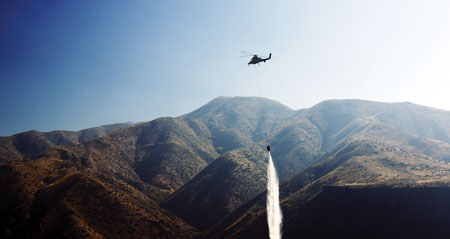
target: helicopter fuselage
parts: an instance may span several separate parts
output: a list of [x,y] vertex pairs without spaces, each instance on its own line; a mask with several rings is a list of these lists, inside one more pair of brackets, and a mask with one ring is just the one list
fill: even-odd
[[259,57],[256,55],[253,56],[251,60],[248,64],[248,65],[253,64],[259,64],[261,62],[266,62],[266,61],[271,59],[271,53],[270,53],[268,58],[263,58]]

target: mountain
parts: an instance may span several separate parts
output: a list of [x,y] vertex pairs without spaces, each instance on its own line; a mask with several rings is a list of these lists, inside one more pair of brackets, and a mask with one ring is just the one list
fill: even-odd
[[[125,238],[133,236],[139,238],[267,238],[265,199],[267,154],[264,146],[271,144],[273,158],[281,180],[280,191],[284,221],[283,238],[311,238],[324,237],[359,238],[371,235],[410,237],[445,234],[441,225],[447,218],[447,189],[450,183],[450,112],[407,103],[386,103],[357,100],[332,100],[322,102],[308,109],[294,110],[268,99],[253,97],[218,97],[195,111],[175,118],[165,117],[114,130],[98,138],[80,142],[80,135],[51,137],[44,133],[23,133],[34,136],[17,142],[28,142],[17,148],[13,143],[17,135],[1,138],[8,143],[0,148],[3,161],[0,165],[0,192],[6,196],[0,199],[0,235],[7,238],[61,237],[66,238],[90,237]],[[404,204],[406,216],[394,217],[392,211]],[[427,219],[437,225],[422,228],[435,231],[428,235],[416,225],[427,224]],[[374,215],[372,220],[355,220],[366,215]],[[407,203],[407,198],[412,198],[414,203]],[[406,218],[412,223],[401,223]],[[420,217],[429,210],[427,217]],[[353,233],[351,225],[357,225]],[[410,226],[410,232],[404,232]]]
[[130,126],[132,123],[119,123],[115,124],[105,125],[77,131],[64,131],[60,130],[48,132],[39,132],[34,130],[21,133],[6,137],[0,137],[0,162],[4,162],[22,159],[25,158],[34,158],[38,156],[42,153],[56,146],[73,143],[78,143],[98,138],[107,134],[114,130]]
[[[158,205],[160,201],[187,181],[218,156],[208,138],[208,132],[201,123],[191,119],[160,118],[152,121],[116,130],[100,138],[77,144],[68,144],[55,147],[42,154],[39,158],[16,161],[0,165],[2,169],[0,190],[10,197],[1,200],[0,207],[3,235],[8,236],[29,238],[40,234],[50,238],[59,234],[63,238],[77,238],[81,235],[111,238],[128,238],[132,235],[137,238],[193,238],[197,234],[197,230]],[[32,234],[23,235],[23,230]]]
[[[219,157],[217,151],[217,132],[215,128],[210,129],[202,118],[197,119],[193,117],[182,116],[177,118],[166,117],[116,130],[100,138],[74,144],[66,144],[55,147],[43,153],[39,157],[1,165],[9,172],[4,174],[3,182],[17,182],[15,175],[21,175],[26,167],[45,169],[41,174],[29,174],[26,180],[19,180],[15,188],[10,188],[9,183],[5,183],[0,189],[12,195],[20,189],[28,187],[27,181],[40,182],[51,181],[48,186],[39,184],[35,189],[26,191],[26,197],[21,194],[6,200],[5,205],[1,208],[3,229],[5,236],[12,232],[13,236],[21,235],[19,232],[31,224],[42,229],[42,223],[49,223],[49,227],[63,229],[58,226],[57,221],[48,222],[44,221],[45,217],[24,216],[33,214],[33,207],[43,198],[65,198],[59,195],[60,189],[57,193],[39,194],[53,186],[53,178],[70,178],[71,186],[73,181],[80,187],[88,187],[94,182],[110,189],[114,195],[118,194],[126,188],[126,193],[140,194],[138,198],[123,198],[124,203],[142,204],[143,201],[148,201],[152,205],[157,205],[167,197],[191,179],[209,164]],[[251,109],[250,115],[256,115],[263,108],[251,107],[263,100],[275,110],[281,109],[286,112],[295,113],[287,108],[270,100],[260,99],[251,99],[248,108],[244,110],[231,109],[238,103],[234,103],[223,108],[227,112],[243,112]],[[77,223],[85,224],[91,227],[92,218],[87,217],[84,213],[80,213],[77,217],[76,223],[69,223],[70,227],[80,227]],[[109,204],[99,202],[112,200],[108,198],[97,198],[101,201],[94,204],[100,215],[106,210]],[[170,226],[180,224],[180,220],[174,215],[174,222],[161,219],[151,227],[161,227],[160,223]],[[173,215],[164,209],[155,206],[146,209],[151,215],[144,214],[145,218],[153,215],[152,210],[166,215]],[[92,233],[104,236],[103,230],[95,227],[90,229]],[[244,120],[256,128],[258,118],[252,118]],[[14,218],[25,218],[16,231]],[[184,226],[191,235],[196,235],[195,229],[188,226]],[[152,229],[151,233],[144,233],[144,237],[158,235],[152,233],[161,229]],[[241,132],[235,128],[230,135],[234,137]],[[232,126],[237,128],[242,127],[240,120]],[[73,195],[81,200],[88,195]],[[111,212],[120,215],[120,207]],[[20,212],[8,208],[21,207]],[[176,237],[185,237],[179,230]],[[235,202],[227,211],[240,204]],[[71,170],[59,170],[70,165]],[[68,195],[65,186],[61,193]],[[241,98],[238,102],[246,102],[246,98]],[[76,179],[72,179],[72,174],[78,175]],[[264,164],[259,163],[258,167],[262,168]],[[12,167],[19,163],[21,167]],[[125,221],[123,226],[131,222]],[[62,185],[67,185],[64,179]],[[253,196],[249,194],[246,198]],[[87,207],[91,205],[81,205]]]
[[[312,108],[296,112],[287,122],[283,122],[278,129],[273,131],[263,142],[271,142],[273,156],[281,178],[290,179],[282,183],[282,195],[286,197],[326,175],[338,175],[333,171],[347,166],[342,164],[350,157],[357,157],[348,154],[351,152],[360,157],[368,157],[367,161],[349,163],[352,169],[340,174],[335,183],[339,185],[346,181],[359,185],[408,185],[417,180],[422,182],[445,183],[446,178],[441,176],[448,174],[447,167],[442,171],[440,162],[430,165],[429,159],[449,162],[450,149],[448,143],[438,139],[445,139],[444,134],[436,134],[436,128],[446,129],[450,115],[445,111],[404,103],[390,104],[357,100],[334,100],[321,103]],[[223,235],[229,233],[230,225],[249,225],[240,219],[248,220],[258,215],[262,223],[255,227],[258,231],[265,223],[265,200],[264,196],[265,185],[247,183],[265,177],[265,170],[258,170],[257,166],[252,167],[252,173],[236,170],[229,170],[232,160],[226,155],[207,167],[194,178],[168,199],[164,206],[201,230],[206,230],[219,221],[223,220],[213,228],[211,235],[218,234]],[[235,200],[235,188],[244,193],[248,191],[249,185],[253,188],[251,194],[254,198],[248,197],[243,200]],[[241,154],[241,150],[233,150],[233,152],[241,163],[253,158],[250,154]],[[231,210],[227,210],[224,203],[218,200],[225,198],[230,202],[238,202]],[[373,163],[369,159],[383,158],[382,163]],[[244,201],[258,203],[259,209]],[[403,168],[407,164],[422,166]],[[400,122],[403,117],[408,128]],[[437,177],[433,178],[434,172],[440,172]],[[252,233],[242,236],[247,238],[251,235],[257,235]],[[315,195],[321,191],[319,190],[309,194]],[[414,158],[414,162],[409,163],[410,158]],[[229,178],[235,183],[227,183]],[[229,215],[225,218],[219,219],[225,214]],[[246,186],[245,190],[241,189],[242,184]],[[426,114],[428,120],[422,120]],[[368,170],[374,166],[377,170]],[[410,127],[417,124],[418,128]],[[380,175],[375,178],[373,174]],[[360,165],[356,168],[353,164]],[[327,181],[324,186],[332,181]],[[322,188],[322,184],[316,188]]]
[[[384,119],[386,112],[390,112],[395,119],[395,105],[379,107],[370,114],[365,105],[373,105],[368,102],[351,101],[347,103],[334,101],[321,103],[305,115],[319,127],[323,140],[322,154],[315,163],[293,177],[281,183],[280,187],[284,217],[283,238],[309,238],[326,237],[351,238],[370,237],[370,235],[380,235],[384,238],[389,233],[401,233],[405,226],[427,223],[427,219],[421,216],[422,205],[430,202],[423,199],[426,195],[421,194],[421,188],[448,187],[450,183],[450,146],[447,142],[430,138],[444,139],[441,134],[435,134],[432,125],[446,125],[448,112],[436,111],[441,117],[426,122],[421,118],[407,118],[406,123],[421,125],[421,128],[412,130],[407,127],[401,127],[398,121]],[[218,236],[227,238],[257,238],[266,237],[267,233],[264,192],[231,213],[209,232],[210,237]],[[343,227],[342,224],[351,225],[355,222],[353,216],[360,215],[357,210],[340,210],[338,205],[333,208],[335,214],[330,214],[320,208],[328,208],[327,203],[335,200],[336,195],[323,190],[332,185],[340,193],[348,187],[356,187],[355,194],[376,188],[380,188],[389,193],[379,200],[358,201],[358,207],[378,211],[377,220],[367,220],[354,230],[358,232],[353,234],[349,226]],[[413,196],[421,200],[407,208],[413,217],[414,224],[405,224],[401,227],[386,228],[384,221],[392,221],[397,224],[401,223],[401,217],[393,218],[383,203],[390,200],[402,203],[405,194],[397,193],[396,188],[411,188],[414,192]],[[437,221],[447,219],[439,215],[434,207],[429,217]],[[323,110],[333,110],[333,121],[324,119],[328,117]],[[441,197],[442,192],[436,189],[436,198]],[[416,108],[407,106],[413,110],[409,114],[417,113]],[[414,230],[410,229],[406,235],[415,234]],[[352,203],[348,201],[342,201],[342,205]],[[435,206],[442,207],[442,201]],[[327,220],[332,216],[336,221]],[[304,216],[307,210],[310,217]],[[427,195],[431,191],[423,190]],[[442,231],[443,227],[434,227]],[[425,234],[417,232],[416,236]],[[425,110],[421,107],[417,108],[421,111]],[[370,228],[369,232],[363,229]],[[343,214],[337,214],[336,210]],[[433,129],[428,131],[423,129]]]

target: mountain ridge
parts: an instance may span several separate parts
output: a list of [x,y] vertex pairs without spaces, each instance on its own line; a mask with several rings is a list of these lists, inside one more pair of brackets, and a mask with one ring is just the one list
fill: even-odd
[[[129,224],[133,230],[148,227],[135,237],[175,238],[194,237],[254,238],[266,236],[265,214],[266,144],[271,144],[273,158],[281,179],[280,188],[282,206],[286,214],[287,238],[294,237],[295,226],[309,230],[309,224],[292,224],[309,206],[308,202],[316,200],[314,205],[320,205],[322,198],[334,194],[322,193],[327,186],[344,187],[425,187],[448,186],[450,181],[450,112],[407,103],[387,103],[358,100],[334,100],[324,101],[308,109],[293,110],[275,101],[256,97],[218,97],[193,112],[177,117],[163,117],[114,130],[101,137],[78,143],[63,144],[47,149],[36,157],[1,163],[0,191],[13,196],[0,201],[1,235],[15,236],[27,224],[48,229],[47,235],[53,235],[52,227],[63,228],[53,217],[67,220],[69,226],[66,232],[75,232],[92,236],[110,237],[105,227],[98,225],[91,212],[105,215],[108,205],[122,205],[110,212],[127,218],[124,222],[115,221],[110,224],[124,229]],[[98,190],[100,197],[95,199],[74,189]],[[55,214],[58,210],[76,212],[69,217]],[[144,212],[136,222],[130,218],[140,210]],[[5,151],[4,157],[14,157],[15,151]],[[96,206],[95,210],[88,205],[83,204],[83,198]],[[58,202],[53,206],[46,204],[46,200]],[[44,208],[41,212],[32,205],[39,205]],[[141,209],[129,205],[133,203],[140,205]],[[19,223],[17,218],[23,218],[25,224]],[[174,225],[184,229],[175,231]],[[72,195],[73,201],[63,195]]]
[[119,123],[115,124],[104,125],[76,131],[57,130],[48,132],[40,132],[35,130],[27,131],[10,136],[0,137],[0,162],[4,162],[26,158],[33,158],[56,146],[73,143],[79,143],[98,138],[107,134],[114,130],[130,126],[133,123]]

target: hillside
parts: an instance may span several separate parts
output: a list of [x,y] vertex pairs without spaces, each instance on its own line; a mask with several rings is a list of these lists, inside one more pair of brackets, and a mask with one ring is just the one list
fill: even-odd
[[[161,118],[156,120],[117,130],[103,137],[78,144],[69,144],[56,147],[46,152],[36,159],[13,162],[2,165],[2,192],[11,197],[2,199],[0,208],[3,234],[13,237],[33,237],[38,234],[47,237],[61,233],[61,238],[77,238],[81,235],[110,238],[126,238],[132,235],[138,238],[193,238],[196,234],[196,230],[166,210],[159,207],[157,203],[187,181],[217,156],[201,124],[193,120],[179,120],[171,118]],[[23,230],[30,231],[31,235],[21,235]],[[103,222],[104,217],[111,221]],[[35,207],[42,208],[36,212]]]
[[162,205],[175,213],[192,225],[202,230],[210,227],[238,207],[264,190],[267,180],[265,176],[266,172],[266,153],[262,146],[235,150],[225,154],[216,160],[203,170],[168,199],[168,201]]
[[[421,193],[434,192],[445,201],[446,189],[450,184],[450,112],[406,103],[386,103],[357,100],[332,100],[322,102],[309,109],[295,111],[275,101],[253,97],[218,97],[199,109],[179,117],[165,117],[110,131],[106,128],[80,132],[61,131],[48,133],[30,132],[1,138],[0,190],[5,197],[0,200],[1,234],[10,238],[53,237],[58,234],[64,238],[93,237],[114,238],[116,234],[126,238],[133,234],[136,238],[190,238],[200,236],[208,238],[265,238],[267,234],[265,210],[266,156],[265,144],[272,145],[272,155],[282,181],[280,187],[286,239],[301,235],[306,238],[333,232],[318,226],[323,220],[336,228],[342,228],[338,235],[349,236],[346,228],[323,218],[339,218],[339,214],[356,215],[363,208],[389,200],[403,202],[402,195],[410,195],[419,201],[408,208],[412,214],[415,225],[424,219],[419,217],[425,198]],[[355,201],[374,188],[380,190],[384,196],[378,201],[361,201],[360,209],[346,213],[339,211],[340,205],[350,204],[343,196],[349,187]],[[379,225],[371,225],[369,229],[384,234],[387,230],[380,218]],[[341,200],[330,206],[330,211],[318,210],[335,197]],[[416,190],[422,188],[437,188],[435,192]],[[432,220],[438,221],[446,219],[432,214]],[[392,219],[394,224],[402,221],[400,217]],[[398,188],[404,188],[406,193],[396,193]],[[436,202],[436,207],[446,207],[441,203]]]
[[146,190],[150,187],[152,193],[156,188],[159,196],[154,195],[155,199],[161,199],[161,193],[167,195],[177,189],[194,176],[210,162],[218,157],[209,139],[208,130],[199,122],[192,119],[181,120],[167,117],[117,130],[106,136],[79,144],[72,144],[60,146],[46,152],[43,156],[56,158],[78,162],[84,167],[103,175],[113,174],[131,184],[141,187]]
[[76,162],[44,157],[33,161],[18,161],[0,166],[0,192],[4,195],[0,201],[0,210],[1,214],[0,223],[1,227],[0,234],[1,238],[150,238],[195,238],[196,230],[166,210],[159,207],[157,203],[135,188],[123,181],[111,175],[100,176],[81,168]]
[[[400,131],[395,131],[392,127],[381,124],[368,124],[351,135],[344,138],[337,144],[325,151],[315,164],[309,167],[301,173],[290,179],[281,183],[280,188],[285,225],[283,234],[287,238],[295,238],[299,235],[297,229],[303,226],[305,233],[309,230],[315,230],[311,224],[303,225],[296,223],[303,214],[303,210],[328,186],[347,186],[365,188],[384,188],[388,189],[401,187],[420,188],[427,187],[446,186],[450,185],[450,167],[448,161],[450,153],[450,145],[444,142],[423,138]],[[260,238],[266,234],[260,227],[265,227],[265,199],[263,193],[231,214],[220,223],[210,232],[211,236],[218,234],[228,238]],[[319,218],[328,218],[327,212],[322,211],[310,213],[319,213]],[[333,196],[320,202],[333,201]],[[417,217],[413,219],[425,222],[425,219]],[[303,222],[310,219],[302,219]],[[313,239],[315,234],[311,234]]]
[[6,137],[0,137],[0,162],[5,162],[27,158],[34,158],[38,156],[42,153],[56,146],[73,143],[78,143],[98,138],[107,134],[114,130],[130,126],[130,123],[119,123],[115,124],[105,125],[77,131],[66,131],[60,130],[48,132],[39,132],[34,130],[21,133]]

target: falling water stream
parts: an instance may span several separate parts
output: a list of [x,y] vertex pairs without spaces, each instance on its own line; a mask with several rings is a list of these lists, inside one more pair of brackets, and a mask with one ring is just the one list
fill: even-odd
[[269,233],[270,239],[281,239],[282,214],[279,201],[279,182],[278,178],[273,162],[271,155],[269,150],[269,159],[267,171],[268,178],[267,185],[267,199],[266,203],[267,209],[267,217],[269,229]]

